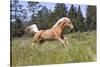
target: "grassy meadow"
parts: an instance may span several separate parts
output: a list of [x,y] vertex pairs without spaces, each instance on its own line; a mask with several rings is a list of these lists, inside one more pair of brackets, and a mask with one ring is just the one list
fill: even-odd
[[96,31],[91,31],[93,32],[82,32],[70,33],[64,36],[68,38],[68,41],[69,43],[65,49],[62,44],[58,41],[54,40],[55,41],[47,41],[43,44],[41,46],[37,45],[36,45],[32,47],[31,42],[32,44],[32,37],[26,37],[16,38],[10,42],[13,43],[10,45],[12,45],[11,49],[11,53],[12,59],[11,57],[12,63],[12,65],[15,66],[22,66],[29,65],[50,64],[54,64],[69,63],[84,62],[92,62],[96,61]]

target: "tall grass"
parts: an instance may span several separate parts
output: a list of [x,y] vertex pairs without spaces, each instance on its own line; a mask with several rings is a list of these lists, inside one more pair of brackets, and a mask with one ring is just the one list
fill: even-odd
[[64,36],[68,38],[69,43],[66,48],[63,48],[63,45],[58,41],[47,41],[43,44],[41,46],[37,45],[32,47],[31,45],[32,41],[32,38],[27,38],[23,37],[21,38],[17,38],[10,42],[12,42],[12,65],[15,66],[30,65],[46,64],[52,64],[67,63],[85,62],[91,62],[96,61],[96,32],[94,31],[92,32],[87,32],[79,33],[81,32],[73,33],[66,35]]

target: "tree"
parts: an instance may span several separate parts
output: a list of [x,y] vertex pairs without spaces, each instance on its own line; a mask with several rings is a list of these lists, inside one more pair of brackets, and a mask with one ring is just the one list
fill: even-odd
[[74,6],[75,5],[71,5],[68,15],[68,17],[73,19],[73,21],[76,17],[77,16],[76,9]]
[[49,10],[49,14],[48,18],[49,24],[49,28],[50,28],[54,25],[56,21],[54,12]]
[[13,19],[15,19],[20,16],[20,13],[22,9],[23,5],[19,4],[19,1],[17,0],[11,0],[10,3],[10,10],[11,16],[10,17],[11,21]]
[[16,37],[21,37],[24,33],[22,21],[18,18],[16,18],[16,22],[14,28],[15,28],[14,35]]
[[84,19],[80,6],[79,6],[77,11],[76,22],[75,23],[77,24],[75,28],[76,28],[76,31],[85,31],[86,30],[85,26]]
[[28,18],[28,14],[26,9],[22,9],[22,13],[21,18],[24,22],[27,22]]
[[96,7],[94,6],[88,6],[86,10],[87,12],[86,17],[87,29],[91,31],[96,29]]
[[41,10],[39,12],[38,10],[37,18],[37,22],[36,22],[40,30],[41,29],[46,29],[50,27],[49,24],[50,24],[49,17],[49,10],[45,7],[47,6],[43,6]]
[[64,17],[68,16],[67,15],[67,11],[68,13],[67,8],[65,4],[57,3],[55,7],[54,14],[55,20],[56,22],[59,18]]
[[[24,33],[24,23],[22,23],[22,18],[26,19],[24,18],[27,18],[24,16],[28,13],[26,12],[25,14],[25,9],[23,9],[23,5],[21,4],[20,3],[18,0],[11,0],[10,3],[10,13],[11,11],[10,15],[10,19],[11,31],[11,36],[14,37],[21,37]],[[15,21],[12,21],[13,20]]]
[[28,6],[27,6],[29,10],[29,11],[34,13],[36,9],[37,9],[41,6],[37,5],[39,2],[36,2],[28,1]]
[[[71,20],[71,21],[74,26],[74,30],[72,31],[76,31],[77,29],[76,30],[77,25],[76,18],[77,14],[76,9],[74,6],[75,5],[71,5],[68,15],[68,16]],[[69,31],[70,33],[70,30]]]
[[12,40],[15,35],[15,23],[13,22],[9,24],[11,25],[10,28],[10,34]]
[[[10,20],[11,30],[11,37],[19,36],[23,36],[21,35],[25,32],[22,32],[22,26],[23,26],[20,18],[23,5],[20,4],[18,0],[11,0],[10,3],[10,13],[11,11],[10,16],[10,18],[11,22]],[[13,20],[15,21],[12,21]]]
[[23,27],[23,25],[20,19],[18,18],[16,18],[16,22],[11,23],[11,39],[13,39],[15,37],[19,37],[23,36],[24,32]]
[[36,2],[28,1],[28,6],[27,7],[30,12],[31,14],[32,12],[31,18],[31,22],[34,22],[36,18],[37,12],[36,10],[42,6],[37,4],[39,4],[39,2]]

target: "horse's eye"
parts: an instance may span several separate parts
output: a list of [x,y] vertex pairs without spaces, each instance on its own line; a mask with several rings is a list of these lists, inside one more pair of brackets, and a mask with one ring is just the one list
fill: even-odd
[[70,23],[69,22],[69,24],[70,24]]

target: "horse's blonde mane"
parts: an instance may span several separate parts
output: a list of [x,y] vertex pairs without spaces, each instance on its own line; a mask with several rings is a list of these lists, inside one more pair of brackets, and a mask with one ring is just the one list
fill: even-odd
[[61,18],[60,18],[53,27],[57,26],[59,23],[65,19],[69,21],[69,18],[65,17]]

